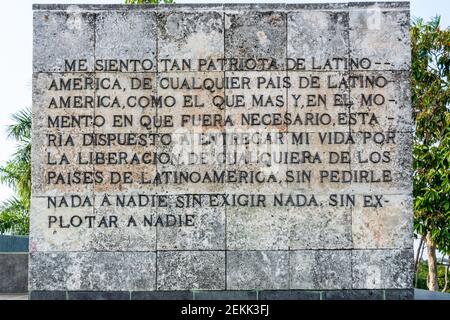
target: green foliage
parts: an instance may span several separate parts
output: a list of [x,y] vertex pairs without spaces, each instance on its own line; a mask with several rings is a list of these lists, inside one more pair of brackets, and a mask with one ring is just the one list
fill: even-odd
[[174,3],[174,0],[125,0],[125,4],[153,4],[158,5],[156,4],[162,3],[169,4]]
[[414,211],[415,217],[414,228],[417,233],[423,235],[430,231],[433,240],[443,254],[450,254],[450,113],[449,109],[450,99],[449,77],[450,65],[450,30],[439,28],[441,18],[437,17],[428,23],[424,23],[420,18],[414,22],[411,31],[412,53],[412,101],[415,113],[416,130],[413,153],[414,183]]
[[[420,267],[418,275],[418,280],[417,285],[416,287],[420,289],[428,290],[427,286],[428,264],[425,260],[420,262]],[[443,265],[438,265],[438,278],[439,288],[444,288],[445,284],[445,266]],[[445,292],[446,292],[450,293],[450,284]]]
[[10,187],[15,191],[17,196],[9,199],[0,205],[0,234],[5,233],[18,234],[20,235],[29,233],[29,214],[31,194],[31,110],[26,109],[15,113],[12,117],[15,123],[8,127],[8,137],[15,140],[17,143],[16,151],[11,158],[4,166],[0,167],[0,182]]
[[27,235],[29,232],[29,210],[25,208],[23,202],[14,197],[2,203],[0,210],[0,234],[4,233],[20,235]]

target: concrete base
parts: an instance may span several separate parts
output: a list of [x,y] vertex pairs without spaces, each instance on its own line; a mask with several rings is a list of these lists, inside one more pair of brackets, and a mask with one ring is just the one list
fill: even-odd
[[[122,292],[122,297],[126,295],[132,300],[220,300],[225,299],[224,295],[225,291],[163,291],[145,291],[141,292]],[[402,300],[411,299],[411,291],[413,291],[413,296],[414,300],[450,300],[450,293],[433,292],[419,289],[413,290],[384,290],[386,300]],[[283,299],[288,300],[320,300],[320,292],[314,291],[306,291],[301,290],[297,291],[289,291],[291,295],[287,296],[285,291],[258,291],[258,300],[279,300]],[[62,291],[33,291],[30,295],[30,300],[65,300],[69,297],[68,292]],[[241,291],[232,298],[240,300],[256,300],[256,291]],[[27,300],[29,297],[26,293],[23,294],[16,294],[0,295],[0,300]],[[95,292],[90,294],[90,298],[107,298],[104,294],[95,295]],[[231,294],[228,298],[231,298]],[[231,292],[236,293],[236,291]]]
[[142,291],[138,292],[120,291],[35,291],[30,292],[30,299],[33,300],[410,300],[414,299],[414,289],[400,289],[398,290],[390,289],[388,290],[340,290],[320,291],[298,290],[260,290],[224,291]]

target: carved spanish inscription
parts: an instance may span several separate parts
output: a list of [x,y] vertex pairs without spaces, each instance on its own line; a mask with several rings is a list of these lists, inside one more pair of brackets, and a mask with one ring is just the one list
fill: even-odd
[[409,88],[409,10],[404,4],[379,4],[182,6],[142,7],[125,6],[114,9],[101,6],[35,6],[34,19],[33,142],[33,196],[32,201],[30,290],[140,291],[205,289],[214,290],[287,289],[378,289],[411,287],[410,263],[412,250],[411,147],[413,127]]

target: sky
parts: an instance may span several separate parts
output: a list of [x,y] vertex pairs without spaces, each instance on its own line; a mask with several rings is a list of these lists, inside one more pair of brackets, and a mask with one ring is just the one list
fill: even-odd
[[[32,3],[65,3],[70,4],[93,3],[97,4],[124,3],[124,0],[72,0],[68,1],[60,0],[53,1],[21,0],[19,1],[8,1],[2,2],[2,9],[0,13],[0,42],[1,46],[0,55],[0,95],[2,102],[0,109],[0,164],[4,164],[14,151],[15,144],[7,138],[6,128],[11,122],[10,118],[11,114],[25,107],[31,107],[31,95],[32,89],[31,85],[32,71]],[[450,23],[450,0],[411,0],[411,17],[421,17],[427,20],[437,14],[441,15],[442,26],[448,27]],[[286,3],[347,2],[349,1],[297,0],[284,0],[280,1],[272,0],[251,1],[235,0],[220,1],[206,0],[188,1],[174,0],[178,3],[253,3],[257,2]],[[8,187],[0,186],[0,204],[14,193]]]

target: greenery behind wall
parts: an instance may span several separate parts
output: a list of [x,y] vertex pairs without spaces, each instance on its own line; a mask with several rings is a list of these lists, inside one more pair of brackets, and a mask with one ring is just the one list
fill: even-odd
[[[413,21],[411,28],[412,61],[411,70],[411,93],[416,127],[413,152],[414,229],[416,235],[421,241],[415,256],[416,287],[450,292],[450,285],[448,280],[450,247],[450,90],[449,86],[450,64],[450,29],[441,29],[440,18],[436,18],[426,23],[420,19]],[[17,144],[16,151],[6,163],[0,167],[0,182],[14,189],[15,195],[0,205],[0,234],[11,234],[24,235],[29,233],[29,217],[31,190],[31,112],[28,108],[11,115],[15,124],[8,127],[8,137],[15,140]],[[173,3],[173,0],[124,0],[129,5],[146,4]],[[436,250],[447,258],[447,262],[437,261]],[[427,248],[427,263],[423,262],[423,247]]]

